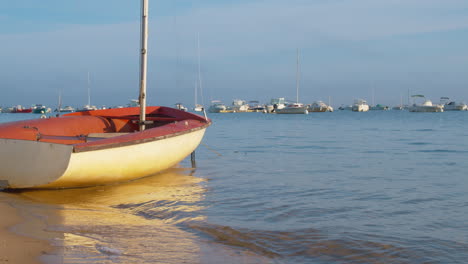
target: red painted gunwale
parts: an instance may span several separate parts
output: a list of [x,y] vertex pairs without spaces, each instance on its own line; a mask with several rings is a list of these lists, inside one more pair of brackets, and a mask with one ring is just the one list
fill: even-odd
[[[168,107],[155,106],[146,108],[146,120],[154,122],[148,125],[146,130],[140,132],[138,126],[140,107],[134,107],[110,109],[70,113],[59,117],[53,117],[45,119],[37,119],[13,122],[0,124],[0,138],[4,138],[45,142],[72,145],[74,146],[74,152],[79,152],[118,147],[158,140],[183,134],[208,127],[211,123],[211,121],[195,114]],[[87,135],[91,133],[129,133],[121,136],[89,141]]]

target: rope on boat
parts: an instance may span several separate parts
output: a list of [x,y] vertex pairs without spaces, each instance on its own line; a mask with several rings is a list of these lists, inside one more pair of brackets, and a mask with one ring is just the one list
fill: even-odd
[[215,150],[210,147],[206,144],[202,142],[201,144],[205,146],[206,148],[214,153],[218,156],[222,156],[222,154],[221,154]]

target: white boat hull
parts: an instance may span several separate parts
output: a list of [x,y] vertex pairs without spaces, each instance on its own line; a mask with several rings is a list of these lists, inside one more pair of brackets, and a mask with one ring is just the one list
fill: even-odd
[[309,113],[307,109],[307,107],[299,107],[295,108],[285,107],[284,108],[278,109],[275,110],[275,113],[278,114],[307,114]]
[[444,107],[444,111],[464,111],[468,110],[468,109],[467,105],[445,105]]
[[409,108],[409,112],[443,112],[444,110],[443,106],[435,105],[433,106],[412,106]]
[[131,180],[155,174],[172,167],[181,161],[196,149],[203,137],[206,128],[204,128],[175,136],[138,144],[106,149],[77,152],[73,152],[73,146],[33,141],[6,139],[0,139],[0,158],[4,165],[0,169],[0,187],[7,188],[62,188],[99,185]]
[[352,111],[357,112],[365,112],[369,111],[369,106],[367,105],[353,105],[352,110]]

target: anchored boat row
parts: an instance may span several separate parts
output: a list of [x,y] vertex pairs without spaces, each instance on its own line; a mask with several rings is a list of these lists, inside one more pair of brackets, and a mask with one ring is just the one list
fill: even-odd
[[[333,112],[334,108],[329,104],[327,104],[322,101],[316,101],[311,104],[306,104],[295,102],[289,102],[282,98],[272,98],[269,104],[260,104],[259,101],[248,101],[237,99],[233,100],[232,105],[226,105],[218,100],[213,100],[207,112],[216,113],[258,112],[282,114],[307,114],[311,112]],[[352,105],[340,106],[337,110],[346,110],[358,112],[364,112],[372,110],[407,110],[411,112],[432,112],[455,111],[468,111],[468,105],[462,102],[453,101],[446,97],[441,97],[439,104],[433,104],[431,100],[426,99],[424,95],[412,95],[413,103],[409,105],[405,105],[401,104],[393,107],[386,106],[381,104],[369,105],[365,99],[356,99]],[[198,105],[192,110],[197,111],[203,111],[203,106]],[[189,110],[180,103],[176,106],[182,110],[188,111]]]

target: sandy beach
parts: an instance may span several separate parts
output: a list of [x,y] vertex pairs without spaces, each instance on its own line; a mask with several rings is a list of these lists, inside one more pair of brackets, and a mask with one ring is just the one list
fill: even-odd
[[40,256],[48,252],[52,249],[46,240],[41,240],[23,236],[16,234],[9,229],[16,225],[24,222],[27,220],[20,217],[16,209],[12,207],[7,203],[3,201],[0,201],[0,210],[2,213],[0,219],[0,263],[42,263],[39,259]]

